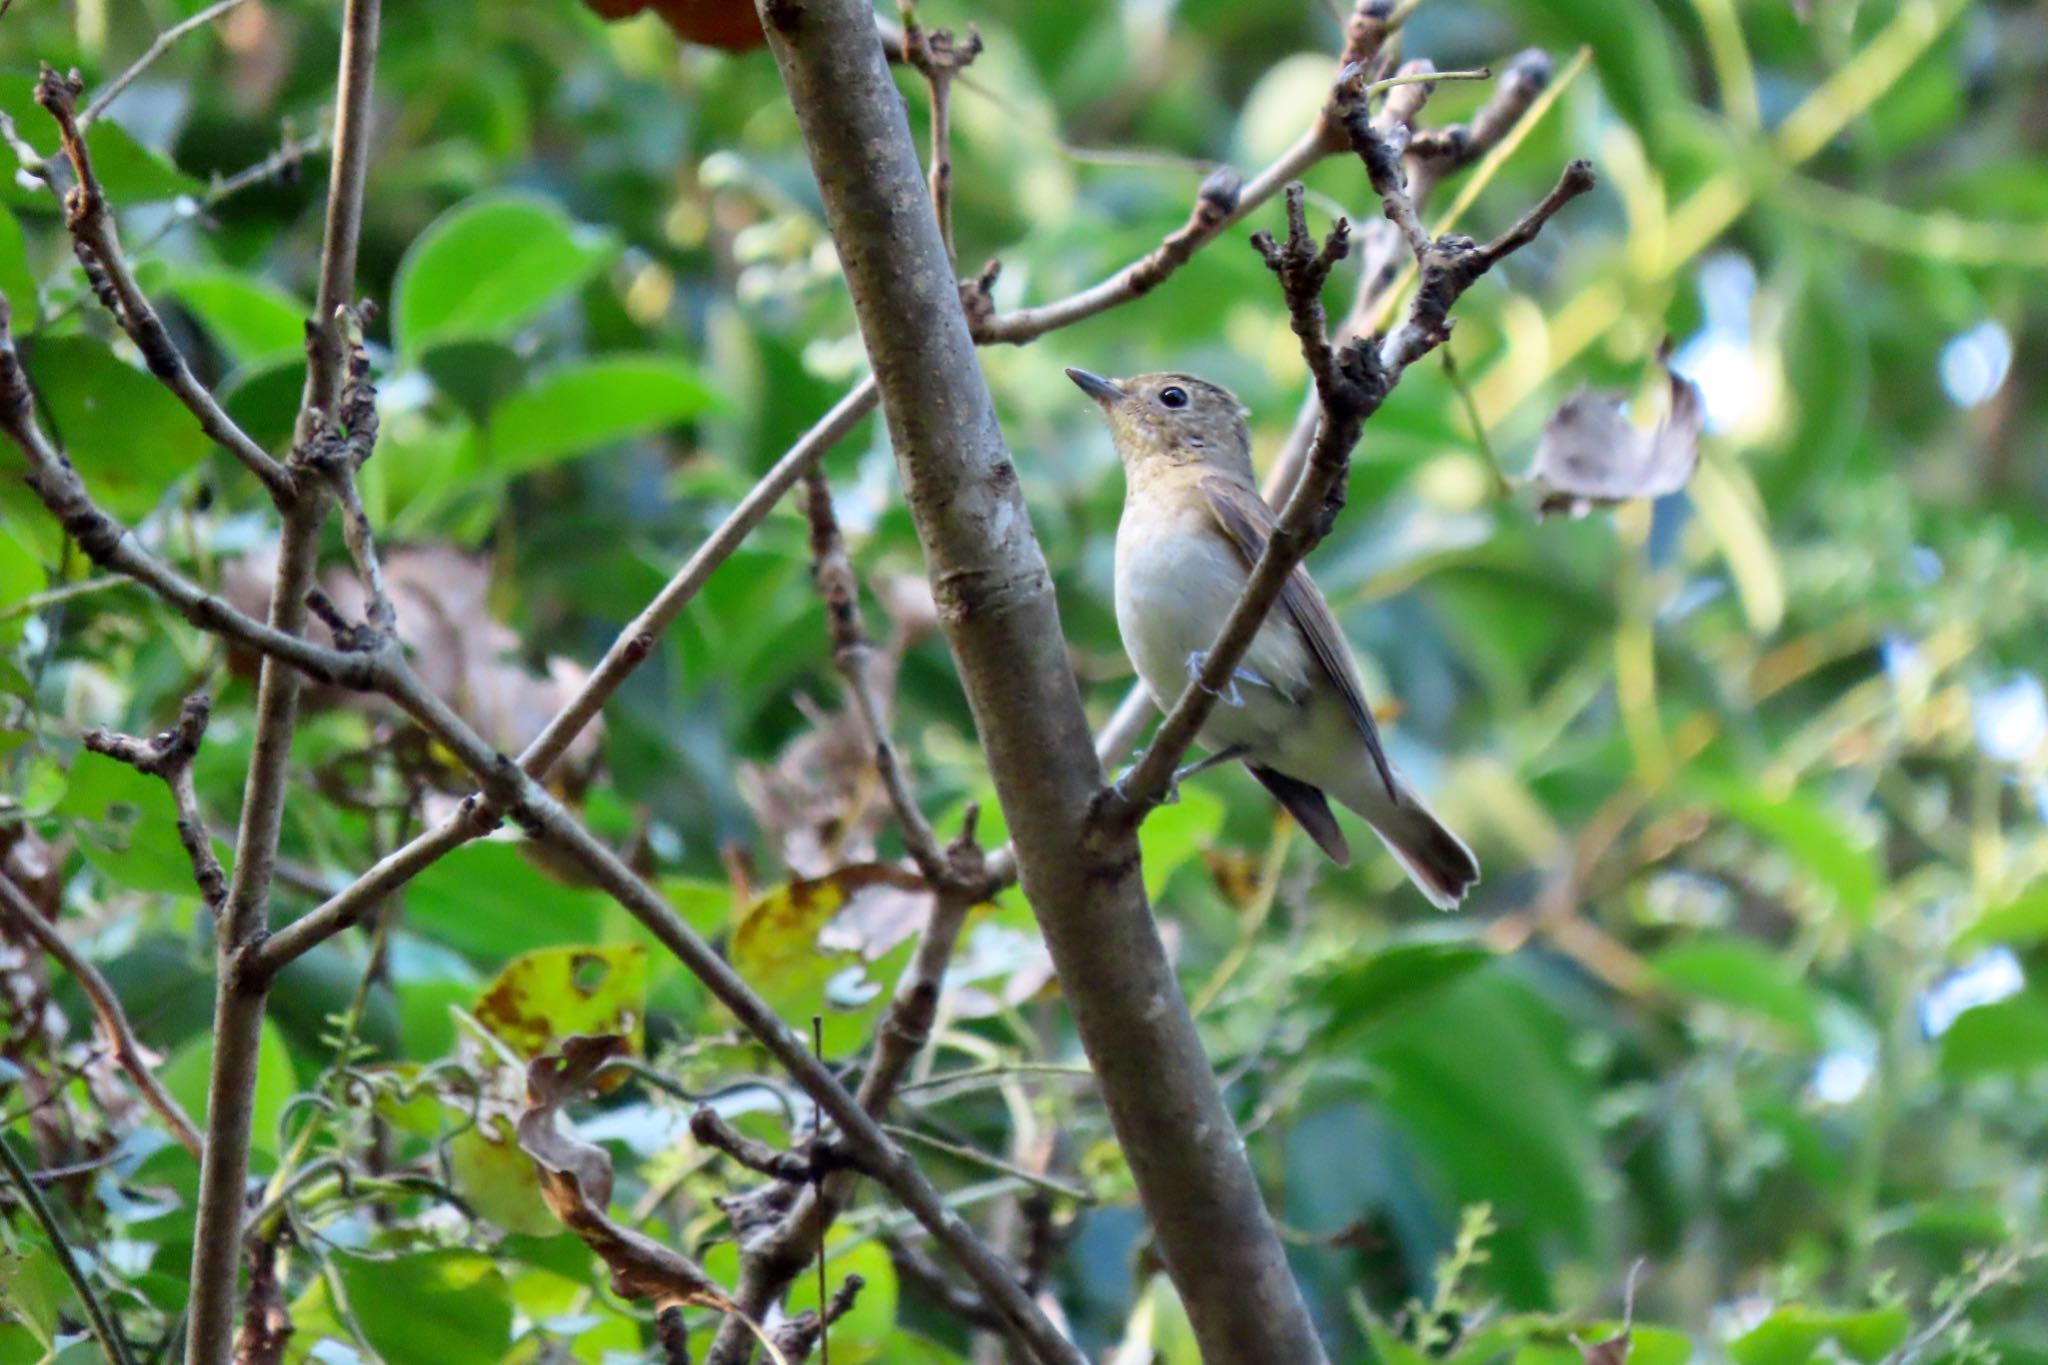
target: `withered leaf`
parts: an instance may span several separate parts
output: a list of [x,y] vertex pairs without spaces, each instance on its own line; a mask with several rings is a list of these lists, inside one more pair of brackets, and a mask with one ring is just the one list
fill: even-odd
[[1697,385],[1670,370],[1667,355],[1659,355],[1669,384],[1668,411],[1655,428],[1646,432],[1628,421],[1622,394],[1581,388],[1555,412],[1543,430],[1528,479],[1539,493],[1538,513],[1582,516],[1593,507],[1638,498],[1659,498],[1684,488],[1697,466],[1704,405]]
[[607,1214],[614,1179],[609,1155],[601,1148],[568,1134],[557,1122],[562,1106],[586,1094],[598,1069],[609,1059],[626,1054],[627,1040],[617,1035],[577,1035],[564,1040],[560,1051],[533,1059],[527,1071],[528,1103],[517,1124],[520,1146],[534,1162],[547,1206],[608,1265],[613,1290],[624,1297],[649,1299],[658,1309],[697,1304],[734,1312],[731,1298],[695,1262],[633,1229],[614,1222]]

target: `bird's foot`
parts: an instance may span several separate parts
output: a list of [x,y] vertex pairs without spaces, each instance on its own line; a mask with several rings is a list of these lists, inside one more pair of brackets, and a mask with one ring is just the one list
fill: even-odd
[[[1224,704],[1236,708],[1242,708],[1245,704],[1244,698],[1238,686],[1240,680],[1256,686],[1272,686],[1251,668],[1241,665],[1234,669],[1225,690],[1206,689]],[[1197,650],[1188,655],[1185,666],[1190,680],[1199,685],[1209,657],[1209,650]]]
[[[1179,783],[1183,777],[1189,775],[1199,764],[1176,771],[1169,779],[1166,790],[1157,803],[1165,806],[1175,804],[1180,800]],[[1118,799],[1126,805],[1130,804],[1133,798],[1127,784],[1137,765],[1128,765],[1120,772],[1111,784],[1111,788]]]

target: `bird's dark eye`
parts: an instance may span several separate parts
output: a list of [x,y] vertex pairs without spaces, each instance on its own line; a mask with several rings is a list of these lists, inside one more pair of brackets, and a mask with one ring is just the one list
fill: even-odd
[[1187,392],[1183,388],[1176,386],[1170,386],[1160,391],[1159,400],[1165,407],[1177,409],[1187,406],[1189,400]]

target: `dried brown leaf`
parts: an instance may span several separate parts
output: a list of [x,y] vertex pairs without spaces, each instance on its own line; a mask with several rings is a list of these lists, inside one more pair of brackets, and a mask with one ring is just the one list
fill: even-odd
[[[491,571],[488,559],[442,543],[386,549],[381,568],[397,617],[397,632],[421,681],[500,751],[516,753],[538,735],[588,678],[587,671],[570,660],[551,657],[540,674],[520,660],[520,636],[495,618],[491,609]],[[266,613],[275,560],[273,547],[244,556],[223,569],[223,594],[240,610],[260,617]],[[557,770],[575,787],[591,775],[602,749],[602,721],[593,721],[570,745]],[[361,620],[367,600],[351,569],[340,565],[322,577],[321,586],[346,619]],[[325,690],[316,694],[324,703],[392,710],[382,696]],[[308,629],[322,644],[333,643],[326,627],[315,621]]]
[[625,1297],[649,1299],[659,1309],[696,1304],[733,1312],[732,1299],[695,1262],[633,1229],[614,1222],[607,1213],[613,1185],[612,1161],[605,1151],[566,1132],[558,1120],[563,1107],[586,1094],[599,1067],[627,1050],[626,1040],[616,1035],[578,1035],[565,1040],[560,1051],[534,1059],[527,1068],[528,1103],[517,1124],[520,1146],[534,1162],[547,1206],[608,1265],[614,1291]]
[[1702,395],[1695,384],[1668,369],[1668,355],[1659,355],[1669,386],[1668,411],[1654,429],[1646,431],[1629,422],[1621,394],[1581,388],[1558,409],[1543,429],[1529,479],[1539,492],[1539,513],[1582,516],[1593,507],[1631,499],[1664,497],[1685,487],[1697,465],[1703,416]]

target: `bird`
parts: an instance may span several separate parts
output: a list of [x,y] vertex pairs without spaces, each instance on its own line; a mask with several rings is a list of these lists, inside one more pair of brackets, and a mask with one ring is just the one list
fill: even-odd
[[[1114,607],[1123,644],[1156,706],[1166,711],[1198,673],[1274,530],[1275,518],[1255,482],[1246,409],[1229,390],[1191,375],[1163,372],[1116,380],[1071,367],[1065,373],[1103,412],[1125,475],[1126,494],[1115,543]],[[1331,797],[1363,818],[1428,900],[1440,909],[1454,909],[1479,880],[1479,866],[1468,846],[1428,809],[1388,760],[1347,642],[1323,595],[1302,566],[1297,566],[1197,737],[1209,756],[1178,773],[1176,780],[1219,763],[1240,760],[1335,864],[1349,865],[1350,848],[1328,804]]]

